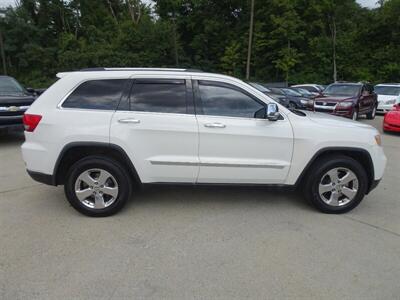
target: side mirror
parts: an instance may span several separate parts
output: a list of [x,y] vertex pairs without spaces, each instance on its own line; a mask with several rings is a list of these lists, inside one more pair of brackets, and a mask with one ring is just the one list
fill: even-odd
[[267,106],[266,110],[267,110],[266,114],[266,118],[270,121],[277,121],[279,119],[280,115],[278,107],[278,105],[274,103],[269,103]]

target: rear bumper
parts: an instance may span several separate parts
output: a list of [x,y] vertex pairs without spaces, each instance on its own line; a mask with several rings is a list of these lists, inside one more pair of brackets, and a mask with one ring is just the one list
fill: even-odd
[[46,174],[38,172],[27,170],[27,172],[33,180],[48,185],[56,186],[55,179],[53,175]]

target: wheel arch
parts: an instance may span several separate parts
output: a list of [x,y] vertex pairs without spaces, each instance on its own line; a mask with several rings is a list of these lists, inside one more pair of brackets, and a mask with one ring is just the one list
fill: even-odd
[[313,156],[304,169],[297,180],[295,184],[296,187],[300,186],[303,182],[311,168],[320,158],[325,157],[331,155],[339,154],[347,156],[352,158],[360,163],[364,168],[367,174],[368,178],[368,185],[367,194],[372,190],[374,182],[374,167],[373,162],[371,156],[367,150],[361,148],[345,147],[329,147],[321,149]]
[[53,173],[53,185],[60,185],[64,184],[66,176],[70,166],[77,161],[90,155],[103,155],[116,160],[123,166],[124,166],[130,175],[133,181],[140,184],[141,182],[140,178],[131,160],[124,150],[119,146],[114,144],[98,142],[73,142],[64,146],[57,159]]

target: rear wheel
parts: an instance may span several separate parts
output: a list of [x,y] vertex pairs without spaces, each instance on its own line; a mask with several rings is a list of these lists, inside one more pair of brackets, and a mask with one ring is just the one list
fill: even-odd
[[80,212],[86,215],[94,217],[103,217],[113,215],[121,209],[129,199],[131,192],[131,184],[129,175],[123,167],[117,162],[104,157],[96,156],[92,156],[80,160],[73,165],[68,172],[64,188],[68,200],[73,207]]
[[374,106],[372,111],[368,113],[367,113],[366,117],[368,117],[366,118],[371,120],[375,119],[377,109],[376,106]]
[[291,102],[290,102],[288,106],[289,109],[296,109],[297,107],[297,105],[295,103]]
[[362,200],[366,194],[368,182],[366,172],[360,163],[350,157],[339,155],[328,156],[317,162],[313,166],[306,181],[304,193],[307,199],[319,210],[325,213],[331,213],[338,214],[348,212],[357,206]]

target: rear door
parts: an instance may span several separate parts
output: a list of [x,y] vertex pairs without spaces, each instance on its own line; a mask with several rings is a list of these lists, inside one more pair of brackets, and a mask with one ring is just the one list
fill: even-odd
[[111,122],[110,142],[122,146],[130,157],[143,183],[166,182],[181,182],[194,183],[198,173],[198,128],[193,109],[193,95],[190,78],[183,76],[168,77],[158,76],[139,76],[132,78],[133,82],[130,92],[122,101]]
[[289,120],[285,117],[275,122],[255,118],[255,113],[266,105],[263,101],[252,95],[249,91],[234,84],[217,80],[202,79],[198,78],[194,83],[196,99],[196,115],[199,123],[200,143],[199,147],[200,171],[198,179],[198,183],[225,183],[270,184],[283,183],[287,176],[291,161],[293,148],[293,133]]

